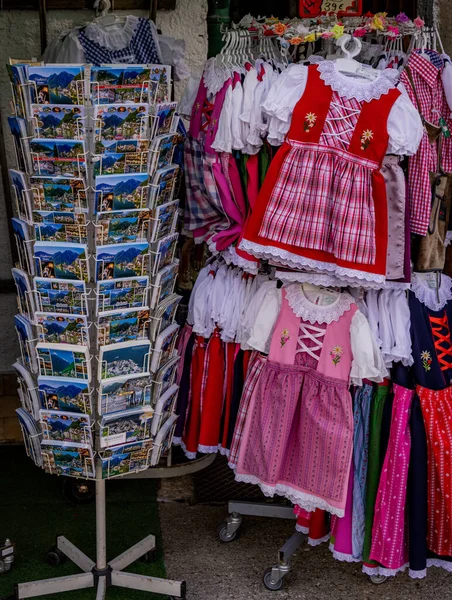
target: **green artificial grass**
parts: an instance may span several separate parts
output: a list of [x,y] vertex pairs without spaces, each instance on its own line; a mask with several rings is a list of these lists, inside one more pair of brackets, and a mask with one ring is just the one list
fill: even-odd
[[[23,446],[0,446],[0,540],[9,537],[16,545],[15,560],[10,573],[0,574],[0,600],[12,594],[16,583],[67,575],[80,572],[78,568],[68,561],[57,567],[48,566],[45,553],[55,544],[56,535],[64,535],[91,558],[95,561],[95,505],[71,505],[62,497],[62,477],[48,475],[34,465],[26,456]],[[117,479],[107,482],[107,558],[112,559],[151,533],[157,536],[158,544],[156,562],[149,564],[138,561],[125,570],[131,572],[161,577],[165,577],[155,482],[151,480],[126,480]],[[106,592],[109,600],[138,600],[146,598],[156,600],[162,596],[113,587]],[[95,591],[91,589],[41,596],[41,600],[95,600]]]

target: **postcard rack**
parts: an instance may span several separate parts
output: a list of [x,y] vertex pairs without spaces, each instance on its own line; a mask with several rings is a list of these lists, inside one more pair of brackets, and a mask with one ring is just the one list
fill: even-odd
[[173,162],[174,148],[183,144],[184,129],[171,98],[171,67],[163,65],[128,65],[95,67],[80,65],[55,66],[12,61],[8,68],[15,112],[8,120],[14,143],[17,167],[9,170],[16,215],[11,221],[19,259],[13,273],[19,301],[15,324],[22,353],[14,365],[18,380],[21,405],[17,412],[28,456],[47,473],[95,481],[97,560],[91,560],[63,536],[57,537],[57,548],[83,571],[76,575],[18,584],[14,596],[19,599],[94,587],[99,600],[106,598],[110,585],[185,598],[185,583],[123,572],[126,567],[156,547],[155,537],[150,535],[110,562],[106,556],[106,480],[118,477],[157,477],[172,476],[206,467],[210,459],[169,471],[170,458],[165,468],[158,466],[161,457],[168,456],[177,418],[174,412],[179,388],[175,381],[179,359],[175,347],[178,331],[175,316],[181,297],[173,292],[178,269],[177,251],[178,200],[174,198],[181,167]]

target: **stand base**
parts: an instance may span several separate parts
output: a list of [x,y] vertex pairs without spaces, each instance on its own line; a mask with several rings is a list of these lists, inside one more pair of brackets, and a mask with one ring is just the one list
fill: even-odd
[[107,590],[111,585],[135,590],[150,592],[185,599],[185,581],[181,582],[136,574],[122,572],[125,568],[147,553],[153,551],[156,546],[154,535],[150,535],[108,563],[107,569],[98,569],[93,561],[63,536],[57,537],[57,548],[69,559],[80,568],[83,572],[79,574],[19,584],[16,586],[15,595],[17,600],[87,588],[97,588],[96,600],[104,600],[107,595]]

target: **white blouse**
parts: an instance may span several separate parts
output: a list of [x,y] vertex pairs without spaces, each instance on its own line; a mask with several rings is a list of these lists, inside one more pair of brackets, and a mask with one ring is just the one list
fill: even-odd
[[[298,64],[293,64],[283,71],[271,88],[262,106],[262,110],[270,117],[268,136],[270,143],[282,144],[285,135],[289,129],[294,107],[305,91],[307,81],[308,67]],[[402,95],[395,101],[390,112],[387,125],[389,140],[387,152],[391,154],[402,155],[411,155],[415,154],[423,135],[422,123],[418,112],[412,103],[405,91],[401,88]],[[353,79],[341,73],[332,66],[332,61],[323,61],[319,67],[330,67],[322,73],[322,79],[342,96],[350,98],[366,99],[379,98],[384,93],[395,86],[389,78],[395,70],[390,69],[381,71],[379,77],[373,81]]]
[[350,329],[350,338],[353,357],[350,374],[350,379],[351,383],[357,386],[362,386],[364,378],[378,383],[383,381],[383,379],[389,375],[379,348],[368,322],[362,313],[358,310],[353,316]]

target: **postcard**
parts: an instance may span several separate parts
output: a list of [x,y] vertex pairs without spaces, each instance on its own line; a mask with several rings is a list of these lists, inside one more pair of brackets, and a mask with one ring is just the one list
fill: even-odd
[[41,312],[35,312],[35,321],[37,328],[39,341],[43,342],[67,344],[80,345],[89,345],[89,339],[87,321],[87,316],[70,314]]
[[151,425],[154,412],[150,407],[138,407],[138,408],[117,412],[112,414],[104,415],[101,420],[100,429],[100,447],[104,448],[143,440],[150,439],[151,435]]
[[99,379],[107,379],[121,377],[128,375],[149,374],[149,362],[151,347],[149,341],[131,341],[100,348],[99,363]]
[[149,101],[152,104],[164,102],[168,102],[170,100],[171,92],[171,66],[167,65],[149,65],[150,69],[150,80],[157,82],[157,87],[153,89],[151,97],[151,92],[150,90]]
[[154,174],[151,186],[151,198],[150,207],[152,208],[170,202],[173,198],[178,178],[179,178],[180,170],[179,166],[172,164],[164,168],[157,170]]
[[36,305],[41,312],[54,312],[72,314],[87,314],[86,292],[85,283],[82,281],[76,281],[72,282],[61,279],[48,279],[35,277],[34,282]]
[[35,350],[35,337],[32,323],[28,317],[24,315],[19,314],[14,316],[14,322],[18,337],[23,364],[35,374],[38,370],[38,365]]
[[33,172],[38,175],[42,175],[72,177],[82,177],[86,170],[86,155],[85,144],[83,140],[50,139],[42,138],[35,138],[30,141],[30,149],[33,165]]
[[17,201],[17,211],[20,218],[29,222],[33,219],[31,219],[33,200],[33,196],[26,174],[20,171],[12,169],[9,169],[9,173],[14,195]]
[[176,102],[165,102],[154,105],[151,116],[152,130],[151,137],[167,134],[174,131],[173,127],[178,103]]
[[93,103],[103,104],[126,103],[139,103],[147,102],[149,89],[150,71],[146,65],[129,65],[122,67],[116,66],[95,66],[91,68],[91,91]]
[[150,315],[148,307],[138,309],[134,308],[104,313],[98,317],[97,330],[97,337],[98,345],[106,345],[142,339],[149,339],[150,325]]
[[173,134],[164,134],[158,136],[153,139],[150,149],[151,157],[151,163],[149,171],[150,173],[154,173],[158,170],[169,166],[172,162],[173,151],[177,141],[177,137]]
[[97,305],[96,309],[97,313],[106,311],[130,308],[135,307],[143,307],[147,305],[147,301],[149,281],[148,276],[128,279],[123,279],[102,281],[97,283]]
[[134,174],[108,175],[96,177],[95,182],[96,207],[98,212],[143,208],[147,207],[149,192],[149,181],[147,173],[136,173]]
[[150,371],[154,373],[159,370],[160,366],[166,364],[173,356],[179,330],[179,325],[175,323],[163,329],[156,339],[154,350],[152,356],[151,366]]
[[90,355],[87,347],[83,346],[60,344],[39,343],[36,347],[39,367],[39,373],[41,376],[73,378],[91,380]]
[[155,375],[155,384],[153,392],[153,403],[155,403],[159,397],[165,393],[167,389],[173,385],[180,360],[180,356],[175,356],[169,360],[159,368]]
[[40,418],[43,434],[43,439],[58,441],[61,442],[66,441],[92,444],[91,435],[91,426],[89,414],[79,413],[75,413],[64,411],[53,411],[44,409],[40,411]]
[[23,435],[25,447],[28,455],[30,456],[37,466],[42,467],[41,443],[42,435],[40,427],[37,422],[37,421],[27,410],[22,407],[15,410],[20,423]]
[[147,173],[148,157],[148,152],[132,152],[114,153],[106,152],[103,154],[93,156],[93,172],[95,177],[102,175],[122,174],[141,173]]
[[61,138],[73,140],[78,140],[85,139],[86,135],[85,124],[86,118],[85,111],[85,107],[81,105],[64,105],[48,104],[44,105],[34,104],[32,107],[32,114],[34,130],[34,136],[37,138],[49,138],[56,139]]
[[[34,224],[35,234],[36,241],[59,242],[66,242],[80,244],[88,244],[88,236],[86,220],[84,213],[77,214],[73,213],[64,213],[40,211],[34,211],[33,217],[40,220]],[[51,219],[50,221],[42,220],[47,218]]]
[[152,286],[152,292],[151,296],[150,307],[152,310],[166,298],[173,293],[179,269],[179,262],[177,261],[168,265],[159,271],[158,271]]
[[150,339],[154,341],[159,332],[164,330],[171,325],[174,321],[179,304],[182,298],[182,296],[173,293],[163,300],[157,307],[154,312],[154,318],[151,325],[151,332]]
[[105,246],[98,246],[96,249],[96,281],[103,280],[121,278],[128,278],[140,275],[145,275],[147,271],[149,248],[148,243],[142,242],[111,245]]
[[12,85],[13,100],[16,113],[19,117],[24,117],[27,115],[28,95],[25,91],[27,82],[26,69],[25,65],[18,64],[14,65],[7,63],[6,68],[9,79]]
[[30,371],[20,362],[15,362],[13,366],[16,373],[19,386],[18,390],[22,406],[26,410],[36,419],[39,420],[39,411],[41,408],[39,397],[37,391],[35,382]]
[[123,445],[108,449],[101,455],[102,467],[102,474],[103,480],[148,468],[150,462],[153,446],[152,440],[147,440]]
[[140,140],[134,139],[132,140],[99,140],[95,142],[95,154],[100,155],[107,153],[129,154],[138,153],[140,154],[145,153],[149,150],[149,140]]
[[32,320],[34,311],[35,310],[33,292],[29,274],[24,270],[17,268],[13,268],[11,272],[16,286],[18,306],[20,313],[26,315]]
[[96,214],[96,243],[99,245],[106,245],[120,243],[142,241],[148,240],[151,220],[151,212],[147,209],[141,210],[133,210],[102,212]]
[[87,189],[87,184],[83,178],[47,177],[35,176],[31,178],[31,187],[33,194],[33,210],[53,211],[64,212],[88,212]]
[[50,377],[44,377],[40,376],[38,379],[38,391],[41,405],[45,410],[60,411],[68,411],[78,413],[92,414],[92,409],[89,385],[87,380],[82,380],[74,378]]
[[95,105],[94,109],[95,131],[96,140],[119,141],[117,140],[141,139],[145,139],[148,134],[149,108],[147,104],[119,104]]
[[156,402],[154,416],[151,427],[152,435],[156,435],[158,431],[164,424],[169,417],[173,414],[179,390],[179,386],[172,384],[166,391]]
[[40,277],[47,278],[53,278],[89,281],[89,267],[87,257],[87,246],[83,244],[68,243],[62,244],[50,242],[36,242],[34,245],[34,253],[37,273]]
[[167,456],[172,445],[177,417],[177,415],[172,414],[166,421],[159,430],[155,438],[151,459],[151,466],[156,466],[162,457]]
[[11,221],[12,227],[16,242],[17,250],[18,250],[19,262],[21,268],[33,275],[35,274],[35,266],[33,258],[33,245],[32,238],[30,234],[30,226],[26,221],[16,218],[12,218]]
[[55,474],[73,477],[90,478],[95,478],[95,470],[94,457],[91,445],[87,444],[81,444],[70,442],[60,442],[53,440],[43,440],[41,444],[42,461],[45,471],[51,474]]
[[153,228],[151,236],[151,242],[155,242],[166,237],[174,232],[176,228],[178,217],[179,200],[175,200],[166,204],[158,206],[153,212]]
[[13,141],[17,159],[17,164],[20,171],[31,172],[32,168],[31,157],[27,141],[28,134],[26,121],[24,118],[17,116],[8,117],[8,122]]
[[61,66],[34,66],[28,67],[28,79],[32,84],[30,87],[32,104],[50,104],[79,105],[84,103],[85,92],[84,68],[82,65],[76,66],[63,65]]
[[99,404],[100,414],[111,413],[136,407],[151,404],[151,397],[152,383],[149,376],[127,376],[122,378],[118,378],[112,381],[108,381],[101,384],[99,395]]
[[173,262],[179,236],[175,233],[161,239],[154,245],[156,254],[153,259],[152,274],[155,276],[159,270]]

